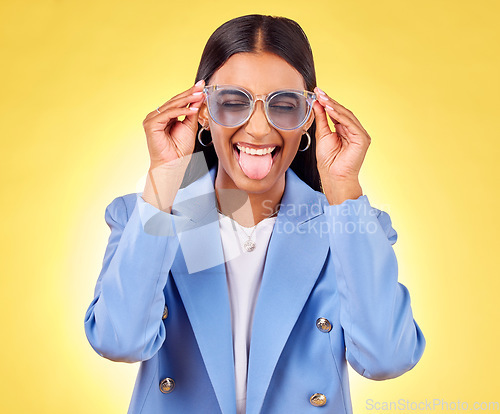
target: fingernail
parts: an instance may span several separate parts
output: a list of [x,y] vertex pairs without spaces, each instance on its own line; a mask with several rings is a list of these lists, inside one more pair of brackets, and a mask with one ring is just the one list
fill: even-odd
[[324,91],[318,87],[317,86],[317,90],[320,94],[325,95],[326,95]]
[[194,96],[199,95],[203,93],[200,91],[196,92],[195,92],[191,95],[196,95]]
[[193,111],[196,111],[200,108],[196,107],[189,107],[189,109]]
[[335,111],[331,106],[327,105],[326,104],[326,108],[332,110],[330,111]]
[[325,95],[319,95],[319,98],[325,100],[327,100],[329,98]]
[[201,86],[203,84],[204,80],[202,79],[200,80],[197,82],[196,82],[195,86]]

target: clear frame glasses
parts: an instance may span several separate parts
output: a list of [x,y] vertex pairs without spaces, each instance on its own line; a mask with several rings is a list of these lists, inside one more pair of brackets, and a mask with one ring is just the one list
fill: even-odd
[[213,84],[205,87],[203,91],[205,95],[210,116],[217,123],[226,127],[237,127],[248,121],[254,111],[257,101],[262,101],[268,122],[278,129],[285,130],[293,130],[302,126],[308,118],[311,112],[313,103],[316,99],[316,94],[307,90],[288,89],[275,91],[268,94],[255,96],[247,90],[238,86]]

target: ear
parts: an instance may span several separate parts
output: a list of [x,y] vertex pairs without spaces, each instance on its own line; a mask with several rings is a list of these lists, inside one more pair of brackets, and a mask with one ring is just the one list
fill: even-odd
[[304,132],[307,131],[311,126],[314,121],[315,117],[315,115],[314,110],[311,110],[311,113],[308,119],[304,125],[303,124]]
[[209,117],[208,108],[205,102],[203,102],[198,112],[198,121],[201,125],[206,127],[207,129],[209,126]]

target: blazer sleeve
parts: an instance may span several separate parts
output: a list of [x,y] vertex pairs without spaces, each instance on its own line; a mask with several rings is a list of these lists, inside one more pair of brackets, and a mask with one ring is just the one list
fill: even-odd
[[365,377],[380,380],[396,377],[413,368],[422,356],[425,346],[425,339],[413,317],[409,293],[405,286],[398,282],[398,266],[393,246],[397,239],[397,234],[387,213],[372,207],[366,195],[362,195],[357,199],[349,199],[338,205],[325,205],[325,213],[333,230],[329,231],[330,244],[335,268],[340,301],[340,321],[343,328],[346,347],[346,357],[353,369]]
[[124,197],[130,196],[117,197],[106,207],[105,220],[111,231],[103,260],[102,268],[95,287],[94,297],[85,315],[84,325],[86,335],[93,349],[102,356],[113,361],[136,362],[149,359],[158,351],[166,337],[166,331],[162,319],[165,303],[163,290],[179,244],[175,232],[175,225],[177,218],[154,207],[142,199],[142,193],[136,193],[136,203],[129,217]]

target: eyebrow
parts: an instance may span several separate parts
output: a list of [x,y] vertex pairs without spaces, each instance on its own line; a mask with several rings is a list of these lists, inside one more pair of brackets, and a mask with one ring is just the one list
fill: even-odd
[[243,91],[236,89],[222,89],[218,92],[222,95],[231,95],[238,94],[246,96],[246,95]]
[[[236,87],[235,85],[233,89],[221,89],[219,90],[219,94],[223,96],[226,95],[235,95],[237,94],[247,96],[242,90],[237,89],[237,85]],[[280,92],[283,91],[281,95],[287,97],[292,98],[297,98],[297,93],[295,92],[285,92],[288,91],[294,88],[287,88],[283,89],[279,89],[268,93]],[[297,91],[296,89],[293,90]]]
[[[298,97],[297,93],[291,92],[281,92],[281,94],[279,95],[287,97],[294,98],[298,99]],[[287,91],[285,90],[287,89],[283,90],[283,91]]]

